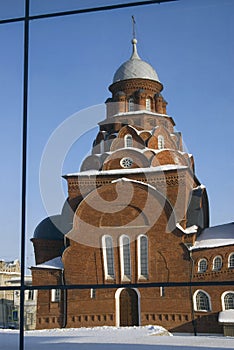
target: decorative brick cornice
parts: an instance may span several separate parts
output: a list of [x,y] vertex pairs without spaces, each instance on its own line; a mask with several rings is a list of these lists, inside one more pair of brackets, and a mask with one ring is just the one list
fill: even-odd
[[124,177],[142,182],[154,186],[157,190],[164,189],[171,187],[177,187],[180,185],[186,185],[186,170],[182,171],[174,171],[173,175],[170,171],[170,174],[162,173],[139,173],[127,174],[105,175],[90,176],[70,177],[68,179],[68,190],[70,195],[74,196],[74,194],[79,195],[81,191],[83,194],[89,192],[98,187],[111,183],[112,181],[122,177]]

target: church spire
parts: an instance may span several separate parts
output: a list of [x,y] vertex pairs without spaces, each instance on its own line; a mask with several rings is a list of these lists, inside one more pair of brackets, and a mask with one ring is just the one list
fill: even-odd
[[134,39],[136,37],[135,32],[135,24],[136,24],[134,16],[132,16],[132,28],[133,32],[132,30],[133,38]]
[[135,24],[136,24],[134,16],[132,16],[132,25],[133,31],[132,35],[133,33],[132,44],[133,45],[132,54],[130,60],[135,59],[140,59],[140,58],[137,51],[137,45],[136,47],[137,42],[135,30]]

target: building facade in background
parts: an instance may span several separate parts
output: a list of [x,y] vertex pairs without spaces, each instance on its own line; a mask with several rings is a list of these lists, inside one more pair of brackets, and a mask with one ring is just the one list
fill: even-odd
[[[0,291],[0,328],[5,328],[18,329],[20,320],[20,290],[6,290],[4,291]],[[7,262],[3,260],[0,260],[0,287],[11,287],[20,286],[21,278],[20,265],[19,260],[16,260]],[[36,291],[31,291],[27,290],[25,293],[25,310],[24,314],[25,318],[25,322],[24,326],[25,330],[30,330],[35,329],[36,325]],[[32,285],[32,276],[25,276],[25,285]]]
[[[226,286],[186,287],[166,287],[162,283],[173,282],[208,281],[232,281],[234,274],[234,223],[209,228],[209,207],[206,189],[196,177],[193,156],[184,150],[181,133],[175,130],[175,121],[167,113],[167,103],[162,94],[163,87],[154,68],[138,56],[137,41],[132,39],[132,56],[119,67],[109,88],[112,96],[106,100],[106,118],[99,123],[99,131],[93,145],[91,155],[84,159],[80,172],[64,176],[68,184],[68,197],[61,214],[46,218],[36,228],[32,241],[34,246],[36,265],[32,267],[33,285],[55,285],[53,290],[38,291],[36,328],[40,329],[57,327],[126,326],[154,324],[163,326],[171,331],[186,332],[223,332],[217,318],[220,311],[234,309],[234,289]],[[121,288],[71,290],[60,290],[58,285],[103,284],[109,285],[120,284]],[[160,285],[154,288],[142,288],[141,284],[156,282]],[[131,284],[139,284],[133,288]]]

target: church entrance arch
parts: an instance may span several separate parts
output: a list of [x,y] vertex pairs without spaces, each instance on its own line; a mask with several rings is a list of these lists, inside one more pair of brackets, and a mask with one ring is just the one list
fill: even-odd
[[116,293],[117,309],[116,307],[117,317],[117,326],[138,326],[139,324],[139,294],[138,290],[137,290],[130,288],[120,288]]

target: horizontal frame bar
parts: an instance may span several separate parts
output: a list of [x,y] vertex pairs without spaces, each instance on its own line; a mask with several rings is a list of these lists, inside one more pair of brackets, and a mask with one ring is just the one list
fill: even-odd
[[12,286],[0,287],[0,291],[9,290],[18,290],[22,289],[27,290],[49,290],[53,289],[70,290],[75,289],[79,290],[90,289],[104,289],[127,288],[144,288],[167,287],[180,287],[213,286],[234,286],[234,281],[207,281],[185,282],[178,282],[155,282],[151,283],[119,284],[76,284],[64,285],[60,284],[56,285],[40,285],[26,286],[26,284],[23,288],[20,286]]
[[[169,2],[174,2],[179,0],[148,0],[146,1],[132,2],[124,4],[107,5],[105,6],[96,7],[88,8],[73,10],[59,12],[49,13],[37,15],[29,16],[28,19],[29,21],[42,19],[49,18],[65,16],[81,14],[88,13],[105,11],[109,10],[113,10],[125,8],[135,7],[140,6],[157,4]],[[15,18],[11,18],[0,20],[0,24],[4,24],[20,22],[25,21],[26,17],[19,17]]]

